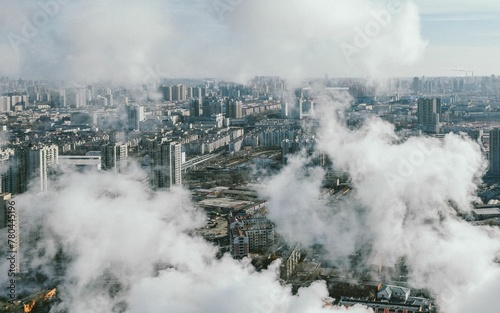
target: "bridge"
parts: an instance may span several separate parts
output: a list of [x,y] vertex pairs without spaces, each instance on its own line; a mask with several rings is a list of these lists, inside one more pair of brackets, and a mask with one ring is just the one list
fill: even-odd
[[181,165],[181,170],[184,171],[192,167],[207,161],[211,159],[219,156],[223,154],[222,152],[218,153],[213,153],[200,156],[193,158],[185,162],[185,163]]

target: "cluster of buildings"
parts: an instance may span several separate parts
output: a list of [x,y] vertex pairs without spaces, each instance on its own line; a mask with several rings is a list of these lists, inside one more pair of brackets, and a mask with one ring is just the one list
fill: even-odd
[[[267,218],[267,202],[256,198],[255,192],[247,190],[231,189],[224,187],[218,187],[210,190],[196,190],[195,193],[203,199],[196,204],[205,210],[209,216],[217,216],[216,220],[211,217],[208,228],[212,231],[204,234],[205,238],[218,244],[228,246],[228,252],[236,259],[261,255],[268,256],[267,260],[281,259],[280,278],[287,280],[296,274],[303,257],[302,247],[299,243],[287,244],[280,240],[275,228],[275,224]],[[225,220],[226,231],[217,230],[215,224],[221,223],[221,215]],[[220,239],[225,236],[224,240]]]
[[46,191],[48,187],[49,174],[50,170],[58,161],[58,147],[54,145],[30,144],[13,148],[3,149],[1,153],[2,158],[1,162],[2,166],[1,181],[1,191],[14,194],[19,194],[27,191],[29,188],[38,191]]
[[191,154],[197,155],[201,155],[214,152],[215,151],[222,148],[228,148],[229,145],[232,145],[231,151],[236,152],[240,150],[243,138],[244,132],[244,128],[234,127],[229,128],[215,129],[214,130],[206,132],[198,137],[194,140],[185,143],[184,151]]
[[[19,145],[12,148],[3,147],[0,151],[0,163],[2,167],[0,186],[2,192],[7,192],[15,195],[23,193],[29,190],[47,191],[51,178],[55,179],[61,168],[69,167],[79,171],[97,171],[102,170],[117,173],[125,173],[132,160],[129,156],[130,146],[125,142],[112,140],[100,145],[99,150],[89,151],[81,155],[59,155],[60,148],[54,144],[31,143]],[[144,155],[142,164],[150,174],[149,179],[153,188],[168,188],[174,185],[178,186],[182,185],[181,167],[182,163],[182,155],[181,144],[165,138],[150,140],[141,146],[147,147],[143,153]]]
[[428,313],[434,312],[434,308],[432,303],[429,299],[421,297],[411,296],[411,289],[405,287],[390,285],[379,285],[379,289],[376,294],[376,299],[358,299],[350,297],[341,297],[339,304],[348,308],[355,305],[361,305],[366,306],[374,310],[374,312],[381,313],[415,313],[419,312]]
[[[316,141],[315,135],[305,130],[304,124],[313,120],[322,101],[316,98],[309,87],[287,92],[285,82],[278,77],[255,77],[249,84],[243,85],[211,80],[162,82],[158,87],[155,83],[128,89],[103,85],[67,86],[62,82],[12,80],[0,77],[0,144],[1,190],[4,200],[28,190],[45,191],[65,166],[80,170],[110,171],[118,174],[127,172],[131,162],[137,162],[148,174],[146,179],[154,190],[186,185],[185,173],[191,166],[219,156],[224,152],[229,155],[249,151],[272,150],[279,154],[281,163],[285,165],[291,155],[304,151],[312,155]],[[346,120],[349,127],[358,127],[365,118],[375,115],[392,122],[403,138],[423,134],[438,137],[449,131],[466,133],[480,144],[490,161],[489,175],[500,178],[500,124],[476,124],[500,113],[500,81],[495,77],[478,78],[467,77],[456,79],[437,79],[426,78],[390,80],[384,93],[374,84],[367,86],[354,81],[328,80],[324,82],[325,90],[334,93],[348,93],[352,98]],[[251,192],[232,188],[204,191],[198,189],[200,195],[196,204],[204,209],[211,218],[202,236],[224,248],[236,259],[269,254],[268,259],[282,258],[281,278],[285,280],[300,279],[299,270],[305,257],[301,244],[285,244],[266,215],[266,202],[255,199]],[[432,312],[430,300],[412,295],[409,288],[387,285],[380,288],[375,299],[342,297],[339,303],[346,307],[362,303],[378,312]],[[349,187],[341,188],[342,174],[326,170],[325,184],[342,193],[349,192]],[[477,219],[500,218],[499,206],[477,206],[474,212]],[[315,154],[313,162],[324,165],[330,162],[323,154]],[[314,262],[309,262],[316,272],[320,266]],[[0,218],[0,227],[5,227],[5,221]]]
[[[218,188],[219,196],[209,196],[210,191],[197,202],[197,205],[204,209],[209,214],[215,214],[221,216],[225,216],[227,220],[227,231],[229,251],[234,258],[240,259],[249,256],[250,253],[256,253],[265,251],[276,244],[275,226],[266,216],[267,202],[261,200],[253,199],[243,196],[246,192],[239,190],[232,190],[224,188]],[[245,200],[239,199],[240,198],[245,198]]]
[[290,102],[283,102],[281,106],[281,118],[286,119],[288,118],[301,120],[312,116],[314,112],[314,101],[310,95],[309,96],[310,90],[309,88],[304,88],[295,90],[295,99],[289,103]]
[[229,232],[230,251],[233,257],[238,259],[249,256],[249,253],[259,252],[271,247],[275,244],[275,228],[273,223],[268,220],[264,214],[247,214],[240,216],[237,214],[230,217],[229,224]]
[[[81,170],[90,169],[110,171],[118,173],[126,172],[129,163],[134,159],[150,170],[149,179],[154,188],[164,188],[182,184],[181,166],[186,160],[186,155],[205,155],[221,149],[237,152],[242,148],[244,130],[240,127],[228,127],[230,118],[244,125],[244,101],[249,101],[248,106],[252,108],[262,106],[263,111],[273,109],[278,104],[269,104],[272,94],[285,87],[278,84],[279,78],[260,77],[252,87],[227,83],[216,86],[212,80],[193,86],[182,84],[163,85],[159,87],[144,85],[132,91],[103,85],[67,86],[62,82],[15,80],[2,77],[0,81],[0,124],[4,141],[0,143],[1,183],[1,191],[17,194],[27,191],[31,187],[41,191],[47,190],[51,174],[59,166],[72,166]],[[163,102],[152,102],[149,95],[156,90],[162,94]],[[200,104],[198,108],[194,107],[197,100]]]
[[27,95],[22,92],[21,93],[17,92],[7,92],[0,96],[0,113],[4,113],[14,111],[18,111],[22,110],[23,106],[24,108],[28,102],[28,95]]

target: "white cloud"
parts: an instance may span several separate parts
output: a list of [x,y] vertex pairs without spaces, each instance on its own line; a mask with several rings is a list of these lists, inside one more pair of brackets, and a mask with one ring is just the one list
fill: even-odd
[[[9,59],[17,59],[17,67],[0,60],[3,74],[92,80],[109,79],[128,82],[141,80],[145,74],[145,68],[159,66],[172,76],[195,77],[215,76],[240,79],[258,74],[286,76],[292,78],[323,75],[329,73],[342,76],[380,74],[387,64],[407,64],[415,61],[425,46],[419,32],[418,10],[411,2],[402,1],[398,10],[386,15],[389,20],[379,20],[377,13],[390,10],[389,1],[346,0],[284,1],[260,1],[221,2],[236,3],[221,11],[217,9],[216,2],[197,0],[183,1],[151,1],[141,4],[129,1],[91,1],[70,2],[60,6],[43,26],[34,28],[36,35],[19,45],[19,52],[13,52],[5,36],[2,44]],[[22,5],[9,1],[4,12],[16,11],[27,19],[5,19],[4,35],[14,33],[21,36],[25,20],[32,21],[37,13],[43,12],[34,1],[27,1]],[[359,28],[364,34],[371,25],[376,27],[369,35],[368,44],[357,50],[350,64],[341,49],[342,44],[353,45]]]
[[[173,189],[169,192],[150,193],[136,179],[138,172],[122,175],[115,175],[107,173],[79,174],[67,172],[47,193],[39,194],[29,192],[16,198],[16,205],[22,217],[22,229],[23,271],[45,273],[48,277],[47,285],[58,283],[58,296],[61,301],[54,309],[75,312],[186,312],[231,312],[238,311],[258,313],[279,312],[333,312],[345,310],[341,308],[322,308],[328,292],[324,283],[318,282],[299,291],[297,296],[292,296],[290,287],[282,286],[278,278],[279,262],[273,263],[268,270],[257,273],[248,260],[236,261],[228,254],[219,259],[215,257],[217,249],[200,237],[190,235],[193,229],[204,225],[205,215],[191,204],[188,191],[181,189]],[[61,256],[60,250],[66,258],[62,263],[65,270],[60,277],[56,272],[56,255]],[[7,258],[2,258],[0,268],[5,269],[8,264]],[[366,313],[372,311],[358,307],[353,312]],[[1,282],[4,286],[8,275],[0,275]]]
[[[395,134],[393,125],[376,118],[366,120],[361,128],[353,130],[347,128],[344,119],[338,117],[338,112],[348,103],[331,100],[325,103],[320,113],[319,150],[327,153],[336,168],[349,174],[353,190],[348,195],[345,201],[333,200],[329,203],[323,203],[319,188],[323,177],[321,171],[307,166],[307,159],[297,158],[262,188],[262,194],[269,198],[271,217],[276,221],[279,232],[283,232],[288,240],[295,240],[308,245],[317,242],[322,243],[329,253],[328,257],[342,268],[348,263],[347,256],[354,251],[364,251],[366,256],[372,254],[382,259],[378,261],[391,268],[400,257],[406,257],[409,268],[409,281],[412,286],[430,290],[443,310],[454,312],[466,312],[463,307],[472,307],[477,297],[483,299],[484,308],[499,304],[495,298],[487,300],[478,292],[492,288],[498,288],[498,283],[494,284],[489,277],[498,277],[499,266],[493,262],[500,250],[500,230],[473,226],[459,218],[456,211],[469,212],[476,193],[478,181],[485,169],[485,161],[477,143],[457,135],[448,135],[443,139],[416,137],[403,141]],[[472,298],[468,295],[473,289],[477,292]]]

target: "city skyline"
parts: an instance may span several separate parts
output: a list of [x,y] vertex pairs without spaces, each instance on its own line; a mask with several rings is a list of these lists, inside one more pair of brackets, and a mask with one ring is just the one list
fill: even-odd
[[[218,303],[220,312],[230,312],[242,307],[253,313],[297,312],[292,302],[317,312],[343,310],[345,304],[352,312],[371,313],[367,307],[430,313],[436,307],[444,311],[466,312],[479,301],[487,311],[496,288],[488,288],[489,279],[498,277],[499,232],[487,225],[500,223],[498,176],[493,165],[486,174],[488,152],[493,163],[500,158],[494,135],[500,113],[499,80],[488,77],[474,80],[453,78],[389,80],[390,89],[380,91],[368,81],[345,80],[345,87],[332,87],[323,79],[301,88],[290,89],[281,77],[256,77],[246,85],[207,80],[193,86],[179,84],[156,86],[159,97],[150,98],[152,83],[129,89],[103,83],[76,88],[57,82],[0,78],[1,99],[2,165],[7,171],[2,174],[2,190],[14,199],[21,223],[8,226],[21,239],[20,252],[3,259],[2,267],[12,259],[13,276],[18,261],[24,278],[38,273],[40,263],[50,278],[30,290],[28,301],[42,307],[64,305],[74,311],[108,312],[117,307],[131,306],[121,312],[182,311],[192,303],[191,289],[206,303]],[[25,283],[7,281],[6,271],[0,281],[16,293]],[[251,289],[252,295],[240,291],[227,302],[227,290]],[[116,284],[119,296],[99,284],[103,281]],[[33,181],[20,191],[11,188],[16,181]],[[389,295],[382,290],[403,291],[405,296]],[[205,312],[206,304],[187,311]],[[351,277],[361,277],[354,289]],[[209,283],[210,290],[203,288],[200,279]],[[4,211],[13,206],[4,201]]]
[[454,313],[498,311],[500,278],[500,66],[497,60],[500,50],[500,7],[497,1],[363,0],[150,0],[145,2],[116,0],[3,0],[0,13],[0,271],[0,309],[6,312],[187,313],[209,312],[290,313],[348,312],[353,313]]

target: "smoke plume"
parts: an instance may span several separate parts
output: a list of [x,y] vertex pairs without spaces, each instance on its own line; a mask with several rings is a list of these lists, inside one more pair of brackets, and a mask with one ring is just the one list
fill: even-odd
[[340,98],[327,100],[325,95],[320,115],[320,129],[318,133],[318,150],[325,152],[331,159],[336,170],[347,173],[351,180],[352,191],[341,200],[330,201],[327,205],[320,191],[323,174],[322,170],[310,166],[310,160],[304,157],[297,157],[278,175],[269,179],[263,190],[263,194],[270,199],[270,214],[276,221],[278,228],[288,239],[308,244],[321,243],[327,249],[329,257],[337,262],[337,266],[346,266],[346,257],[361,250],[368,256],[367,267],[378,265],[393,267],[403,256],[410,270],[408,280],[411,285],[418,288],[426,288],[432,292],[441,308],[447,312],[492,311],[499,303],[490,293],[498,288],[500,268],[494,261],[500,251],[500,231],[496,228],[473,226],[460,218],[470,213],[473,202],[477,200],[476,192],[486,165],[478,144],[464,136],[449,134],[442,139],[419,136],[405,140],[396,134],[392,125],[377,118],[367,118],[361,126],[356,128],[348,127],[344,116],[340,113],[349,102]]
[[102,80],[126,83],[136,83],[146,81],[160,81],[162,77],[217,77],[243,81],[255,75],[278,75],[292,79],[301,79],[305,77],[321,77],[328,73],[340,76],[388,75],[400,65],[407,65],[419,58],[427,43],[420,37],[418,9],[414,3],[404,0],[371,1],[365,0],[353,0],[278,1],[180,0],[136,2],[128,1],[28,0],[24,1],[4,0],[0,14],[0,46],[3,52],[0,61],[0,75],[94,81]]
[[[340,308],[323,307],[328,294],[324,281],[299,290],[297,296],[292,296],[290,287],[282,285],[278,279],[279,262],[273,263],[268,270],[256,272],[248,260],[236,261],[228,254],[216,259],[216,248],[202,238],[193,234],[193,230],[205,224],[206,216],[192,205],[188,191],[181,189],[152,193],[135,178],[143,173],[134,171],[126,175],[116,175],[105,173],[66,173],[56,182],[53,189],[44,194],[26,193],[16,199],[23,223],[23,271],[30,273],[37,272],[39,277],[46,277],[45,285],[57,284],[60,301],[50,312],[232,312],[236,310],[244,312],[311,312],[344,311]],[[360,306],[352,312],[370,312]],[[2,275],[1,285],[6,284],[7,275]],[[8,265],[2,257],[2,268]]]

